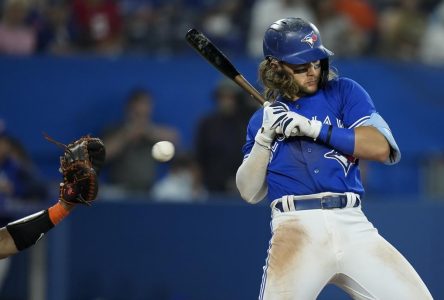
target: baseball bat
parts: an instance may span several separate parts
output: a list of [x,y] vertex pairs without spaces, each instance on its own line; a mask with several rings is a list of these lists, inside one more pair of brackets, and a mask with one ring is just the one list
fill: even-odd
[[193,28],[188,31],[185,37],[190,46],[193,48],[211,64],[218,70],[223,74],[232,80],[255,99],[258,102],[262,105],[267,101],[264,98],[233,65],[228,58],[224,55],[222,51],[217,48],[204,34]]

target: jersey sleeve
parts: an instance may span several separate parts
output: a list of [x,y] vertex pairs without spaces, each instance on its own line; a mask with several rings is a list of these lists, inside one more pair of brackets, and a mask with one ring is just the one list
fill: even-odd
[[340,78],[337,83],[339,87],[339,94],[342,101],[342,110],[344,126],[347,128],[354,128],[360,126],[373,126],[386,138],[390,146],[391,150],[389,158],[385,163],[388,164],[396,164],[401,158],[401,153],[388,125],[377,112],[373,102],[371,98],[364,88],[356,82],[347,78]]
[[387,140],[389,144],[391,149],[389,157],[384,163],[390,165],[395,164],[399,162],[401,158],[401,153],[399,148],[391,131],[389,126],[383,118],[377,113],[373,113],[369,119],[362,126],[372,126],[376,128]]
[[350,79],[346,78],[340,78],[337,82],[339,91],[339,95],[342,103],[342,113],[344,126],[347,128],[354,128],[360,126],[369,119],[372,114],[376,112],[374,104],[370,96],[363,87],[356,82]]
[[244,155],[244,159],[247,158],[250,153],[255,141],[255,137],[262,124],[263,107],[253,114],[253,116],[251,117],[247,128],[246,141],[242,149],[242,151]]

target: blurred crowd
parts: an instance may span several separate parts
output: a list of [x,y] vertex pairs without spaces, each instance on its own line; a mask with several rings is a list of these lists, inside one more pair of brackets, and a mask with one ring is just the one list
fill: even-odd
[[184,41],[184,35],[189,28],[194,27],[201,29],[221,48],[230,55],[245,55],[256,57],[261,55],[263,31],[275,20],[290,16],[300,16],[318,25],[326,45],[339,57],[349,57],[373,55],[404,60],[420,60],[427,63],[444,63],[444,1],[440,0],[250,0],[243,1],[231,0],[69,0],[0,0],[0,53],[18,55],[29,55],[39,53],[62,55],[89,53],[109,55],[132,54],[169,56],[191,51]]
[[[193,144],[191,149],[184,149],[181,144],[181,138],[177,129],[164,124],[157,124],[152,117],[152,111],[156,100],[149,90],[137,88],[130,93],[125,101],[123,114],[121,120],[116,124],[109,124],[103,129],[102,137],[107,149],[107,157],[105,169],[105,177],[102,195],[109,199],[120,199],[128,196],[145,199],[148,195],[151,200],[163,202],[167,201],[184,202],[201,202],[209,200],[210,196],[239,198],[235,182],[236,170],[243,160],[242,149],[245,139],[248,120],[257,107],[239,87],[228,79],[221,79],[214,88],[208,100],[213,102],[213,110],[202,116],[194,130]],[[167,140],[173,142],[177,149],[174,158],[166,164],[159,163],[149,154],[153,145],[161,140]]]
[[[203,202],[215,198],[240,198],[235,183],[236,170],[243,160],[242,147],[245,141],[247,121],[257,108],[256,104],[231,80],[221,79],[207,99],[212,103],[213,110],[202,116],[194,128],[193,144],[189,150],[182,146],[179,130],[167,124],[159,124],[153,120],[153,108],[157,100],[147,88],[134,87],[122,101],[123,107],[120,119],[116,123],[104,124],[98,136],[103,139],[106,149],[106,162],[101,176],[100,193],[102,200],[118,201],[130,198],[145,201]],[[0,203],[35,202],[47,202],[49,197],[57,197],[59,178],[46,178],[39,173],[38,169],[25,150],[20,141],[9,134],[8,127],[0,120]],[[171,141],[176,147],[176,155],[167,163],[158,162],[150,155],[153,144],[163,140]]]

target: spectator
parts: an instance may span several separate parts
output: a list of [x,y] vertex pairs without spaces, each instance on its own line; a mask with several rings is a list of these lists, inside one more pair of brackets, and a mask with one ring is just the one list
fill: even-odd
[[84,49],[102,54],[113,54],[120,53],[122,49],[122,21],[119,8],[115,1],[109,0],[74,0],[72,8],[74,25],[76,33],[76,40],[79,46]]
[[402,60],[413,60],[418,59],[420,43],[421,43],[425,28],[425,17],[423,13],[420,9],[420,3],[416,0],[399,0],[399,2],[396,6],[387,8],[382,11],[379,24],[379,42],[381,55]]
[[152,195],[155,200],[161,202],[193,202],[205,200],[207,193],[202,183],[201,176],[198,166],[191,156],[184,154],[178,154],[171,162],[170,167],[165,177],[164,177],[153,186]]
[[253,109],[248,106],[252,102],[248,99],[245,99],[245,95],[239,87],[229,80],[222,80],[215,89],[213,96],[216,106],[215,111],[204,117],[199,123],[196,132],[196,142],[195,147],[197,160],[202,173],[203,182],[207,190],[211,193],[219,193],[238,194],[235,184],[235,176],[238,165],[242,162],[242,153],[239,151],[242,147],[246,134],[246,123]]
[[420,55],[423,62],[433,65],[437,64],[442,65],[444,64],[444,1],[441,1],[436,8],[432,14],[428,17],[428,23],[426,27],[425,32],[422,37],[420,49]]
[[29,13],[29,5],[27,0],[5,0],[3,3],[2,17],[0,21],[0,53],[16,55],[28,55],[34,52],[36,45],[36,35],[34,29],[26,23],[26,19]]
[[363,0],[323,0],[316,2],[317,8],[318,28],[322,33],[323,43],[331,45],[335,50],[335,56],[342,57],[358,56],[367,52],[371,48],[376,30],[377,20],[377,16],[376,12],[368,2]]
[[38,37],[37,46],[37,52],[47,52],[55,54],[69,54],[73,52],[73,34],[74,34],[71,22],[71,14],[70,7],[65,0],[52,0],[42,10],[37,18],[36,25]]
[[156,19],[156,11],[152,4],[147,2],[128,1],[124,1],[121,4],[124,20],[125,48],[125,52],[134,52],[147,53],[156,41],[154,31]]
[[313,22],[316,14],[310,4],[310,1],[298,0],[257,0],[253,5],[252,9],[250,27],[248,39],[248,53],[254,57],[262,57],[262,50],[263,32],[276,20],[291,16],[297,16]]
[[152,96],[148,90],[134,90],[130,95],[125,107],[125,118],[122,123],[106,129],[104,135],[103,140],[107,150],[107,162],[109,169],[108,177],[110,183],[122,189],[128,193],[147,193],[150,189],[155,179],[155,171],[157,164],[150,155],[152,146],[157,142],[161,140],[168,140],[176,144],[179,142],[179,135],[175,129],[155,124],[151,117],[153,106],[153,101]]
[[377,15],[375,10],[372,6],[369,1],[365,0],[335,0],[335,9],[340,13],[344,15],[351,20],[352,24],[367,32],[370,32],[374,30],[377,23]]
[[183,52],[185,49],[189,50],[184,40],[184,34],[190,27],[195,15],[194,5],[186,5],[183,0],[163,1],[159,0],[147,1],[136,1],[126,0],[120,3],[123,11],[125,23],[124,27],[126,42],[126,52],[132,53],[153,54],[162,56],[166,56]]
[[45,184],[39,180],[36,174],[32,163],[20,142],[6,133],[0,133],[0,200],[14,199],[31,200],[43,200],[47,197],[47,192]]
[[247,1],[227,0],[221,2],[216,5],[212,5],[202,12],[203,15],[201,21],[203,30],[216,45],[228,53],[245,53],[245,44],[247,33],[246,28],[248,28],[249,20],[248,12],[251,5],[251,0]]

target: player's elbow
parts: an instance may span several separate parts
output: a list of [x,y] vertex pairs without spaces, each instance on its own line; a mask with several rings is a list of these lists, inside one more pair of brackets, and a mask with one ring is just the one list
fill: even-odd
[[250,204],[255,204],[259,202],[264,198],[262,197],[258,197],[258,195],[256,194],[254,194],[240,193],[243,200]]
[[379,147],[375,148],[373,155],[374,157],[373,159],[376,161],[384,163],[385,162],[389,159],[390,153],[390,147],[388,143],[385,143]]
[[253,184],[252,183],[252,182],[242,176],[239,176],[239,171],[236,177],[236,185],[240,194],[242,198],[242,199],[251,204],[255,204],[259,202],[265,197],[266,191],[266,189],[264,193],[264,186],[257,186]]
[[255,204],[263,200],[265,197],[267,193],[268,189],[266,184],[263,184],[260,186],[243,185],[241,188],[238,184],[238,189],[242,198],[247,202],[251,204]]
[[251,204],[255,204],[259,202],[259,201],[263,199],[258,199],[258,192],[256,192],[247,185],[241,181],[237,180],[236,185],[237,183],[237,187],[242,199]]

